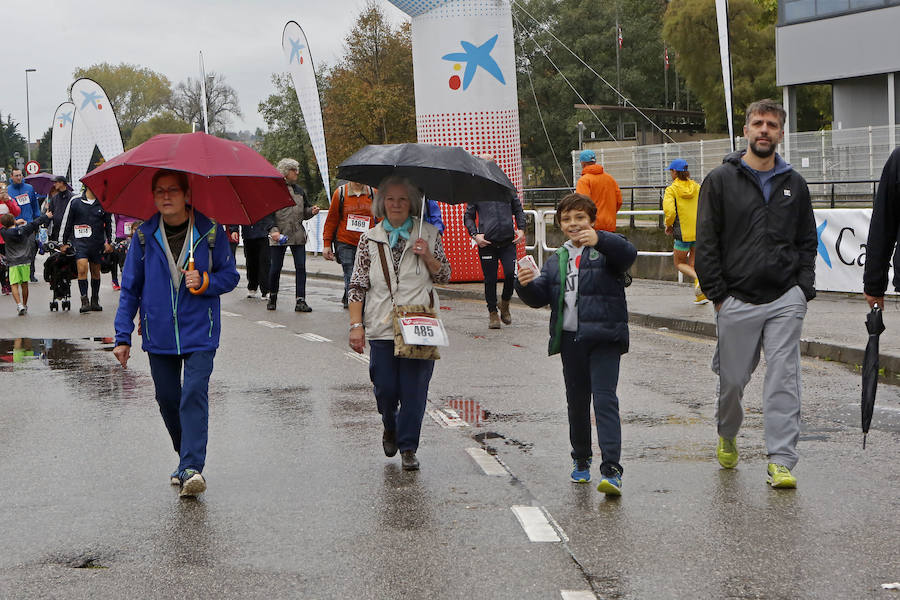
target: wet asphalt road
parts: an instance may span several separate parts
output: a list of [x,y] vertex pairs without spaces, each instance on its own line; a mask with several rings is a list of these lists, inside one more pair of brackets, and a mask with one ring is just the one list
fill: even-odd
[[[237,291],[224,298],[224,334],[212,381],[207,493],[197,501],[180,500],[166,478],[177,462],[155,406],[146,355],[137,352],[125,373],[115,364],[108,341],[84,339],[111,335],[114,293],[105,287],[103,314],[47,314],[46,283],[33,288],[31,315],[18,319],[7,301],[0,308],[0,351],[22,362],[0,364],[0,598],[246,598],[561,598],[561,590],[590,591],[600,598],[892,598],[879,584],[900,580],[900,464],[900,401],[897,387],[882,386],[868,449],[862,451],[858,426],[859,375],[842,365],[804,360],[804,409],[797,491],[767,488],[760,405],[761,371],[748,386],[739,468],[722,471],[714,459],[712,340],[633,327],[631,352],[623,360],[619,389],[623,424],[624,497],[608,501],[591,486],[570,484],[565,405],[559,359],[546,357],[547,313],[514,306],[514,325],[489,332],[482,302],[444,299],[451,343],[435,370],[420,451],[422,471],[407,474],[380,452],[380,427],[365,363],[349,356],[338,282],[310,279],[308,300],[315,313],[295,314],[287,302],[274,313]],[[515,506],[540,506],[561,542],[531,542],[511,509]],[[493,451],[507,471],[490,477],[469,457],[472,447]]]

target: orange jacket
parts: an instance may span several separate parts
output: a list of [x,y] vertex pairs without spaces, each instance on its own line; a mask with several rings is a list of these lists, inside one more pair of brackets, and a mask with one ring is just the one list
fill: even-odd
[[616,215],[622,204],[622,197],[620,189],[614,178],[604,172],[603,167],[597,163],[583,167],[582,174],[576,185],[576,192],[591,197],[597,208],[597,213],[594,225],[594,229],[615,232],[616,228]]
[[[375,223],[372,215],[371,208],[373,197],[364,192],[361,196],[349,195],[349,184],[345,184],[334,191],[329,209],[323,229],[323,241],[325,247],[329,247],[334,240],[355,246],[358,245],[361,232],[347,230],[348,215],[355,215],[369,217],[369,228],[373,227]],[[340,207],[340,191],[343,187],[344,195],[343,214],[339,215]],[[374,188],[364,187],[364,190],[372,189],[373,196],[375,192]]]

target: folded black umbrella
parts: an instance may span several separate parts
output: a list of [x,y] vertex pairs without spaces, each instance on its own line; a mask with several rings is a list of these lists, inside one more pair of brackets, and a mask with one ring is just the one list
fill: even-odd
[[388,175],[406,176],[423,190],[427,198],[450,204],[458,204],[485,201],[508,201],[517,191],[510,179],[494,161],[476,157],[460,147],[448,147],[417,143],[385,145],[367,145],[339,165],[337,177],[376,187]]
[[866,445],[866,437],[870,427],[873,415],[879,372],[879,338],[881,333],[885,331],[882,312],[881,308],[876,305],[866,317],[866,327],[869,335],[864,357],[862,369],[861,423],[863,434],[863,449]]

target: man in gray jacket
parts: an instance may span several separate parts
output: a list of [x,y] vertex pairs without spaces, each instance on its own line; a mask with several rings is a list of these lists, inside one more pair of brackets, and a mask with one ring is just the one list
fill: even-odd
[[727,155],[722,165],[708,174],[700,190],[695,267],[705,294],[715,304],[718,340],[712,367],[719,377],[716,414],[719,439],[716,456],[723,468],[735,468],[739,459],[736,437],[743,419],[742,393],[757,365],[761,348],[765,353],[768,365],[762,394],[767,455],[767,482],[775,488],[796,488],[796,478],[791,472],[798,460],[796,448],[800,430],[800,335],[808,301],[815,297],[816,228],[807,183],[774,151],[782,138],[786,113],[779,103],[764,99],[748,106],[743,134],[748,140],[748,149]]

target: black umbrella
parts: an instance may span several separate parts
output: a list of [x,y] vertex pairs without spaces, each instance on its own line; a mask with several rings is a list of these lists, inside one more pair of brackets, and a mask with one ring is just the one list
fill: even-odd
[[338,178],[366,184],[375,187],[388,175],[397,175],[407,177],[421,188],[427,198],[450,204],[458,204],[490,200],[507,201],[518,191],[502,169],[493,161],[476,157],[460,147],[448,147],[417,143],[385,145],[368,145],[358,151],[338,166]]
[[881,307],[875,305],[867,316],[866,321],[866,328],[869,334],[863,362],[862,375],[861,422],[863,434],[863,449],[866,445],[866,437],[871,424],[874,408],[879,370],[879,336],[885,329]]

